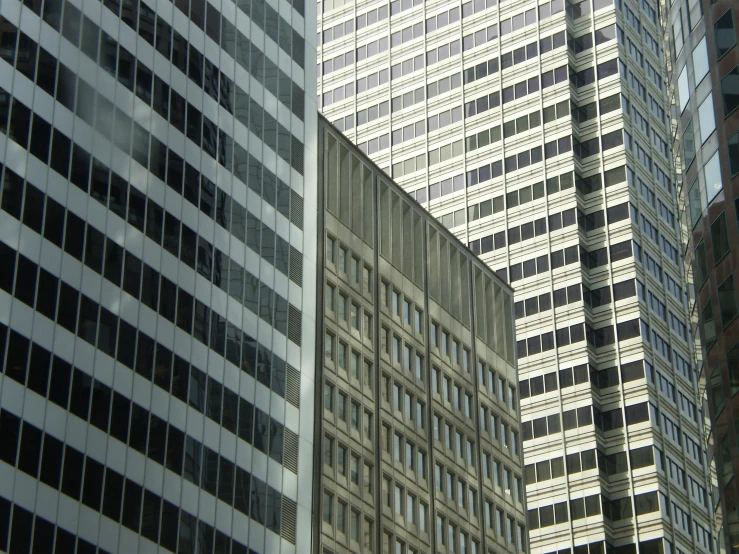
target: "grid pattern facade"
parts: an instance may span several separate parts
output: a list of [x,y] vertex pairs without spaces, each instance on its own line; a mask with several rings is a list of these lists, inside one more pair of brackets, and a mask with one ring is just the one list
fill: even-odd
[[348,140],[322,118],[319,123],[321,197],[325,203],[321,239],[326,257],[321,276],[323,315],[318,331],[323,338],[319,361],[323,391],[316,442],[323,445],[317,454],[316,533],[316,551],[325,554],[344,552],[411,554],[430,552],[528,552],[513,318],[512,290],[411,199]]
[[736,2],[691,2],[680,5],[674,4],[664,10],[668,17],[672,49],[668,77],[671,86],[675,160],[682,209],[681,214],[687,260],[693,287],[691,291],[691,313],[702,348],[697,349],[702,358],[701,370],[707,383],[707,434],[718,471],[714,479],[716,490],[713,500],[723,517],[717,517],[715,524],[722,537],[727,552],[739,552],[739,514],[735,474],[739,469],[737,462],[737,383],[739,379],[739,304],[736,291],[739,244],[737,198],[739,194],[739,116],[736,90],[739,83],[739,52],[736,47],[738,16]]
[[10,0],[0,6],[0,369],[0,550],[12,552],[297,552],[297,536],[310,532],[312,499],[315,291],[316,248],[309,235],[316,219],[316,120],[313,64],[315,6],[301,2],[147,1]]
[[671,146],[668,91],[665,85],[664,13],[651,1],[520,2],[481,0],[451,4],[443,1],[343,2],[335,0],[319,4],[319,97],[323,114],[491,267],[514,286],[526,489],[532,552],[714,552],[715,547],[709,473],[685,282]]

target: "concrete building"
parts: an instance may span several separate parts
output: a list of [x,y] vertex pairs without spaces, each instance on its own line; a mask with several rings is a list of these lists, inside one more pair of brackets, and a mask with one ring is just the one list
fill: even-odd
[[325,116],[515,289],[518,364],[531,552],[539,554],[621,552],[714,552],[717,547],[702,405],[684,270],[671,140],[664,9],[650,0],[520,1],[474,0],[453,5],[436,0],[395,0],[389,3],[331,0],[319,3],[319,102]]
[[316,269],[315,230],[317,217],[314,4],[309,2],[153,1],[2,0],[0,14],[0,369],[0,550],[12,552],[303,552],[298,539],[311,533]]
[[705,2],[692,1],[681,7],[673,4],[666,11],[672,43],[669,79],[673,96],[673,124],[682,220],[687,262],[691,264],[694,288],[691,292],[694,322],[699,323],[702,351],[702,371],[708,384],[709,412],[705,415],[712,420],[711,452],[716,454],[717,477],[715,503],[720,500],[724,520],[717,519],[717,526],[722,523],[726,552],[739,552],[739,514],[735,474],[739,469],[735,421],[739,416],[739,405],[735,396],[739,388],[739,325],[736,321],[739,309],[735,271],[739,265],[739,235],[737,231],[737,198],[739,194],[739,121],[737,94],[739,88],[739,51],[736,47],[738,6],[734,1]]
[[318,276],[323,317],[316,332],[321,338],[317,381],[323,389],[316,428],[316,444],[323,443],[316,457],[315,532],[315,552],[322,554],[345,552],[409,554],[453,552],[469,554],[528,552],[522,460],[512,290],[328,122],[321,118],[319,122],[319,241],[325,257]]

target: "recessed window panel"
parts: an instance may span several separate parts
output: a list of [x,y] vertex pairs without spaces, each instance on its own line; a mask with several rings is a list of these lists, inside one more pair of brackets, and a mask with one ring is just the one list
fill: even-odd
[[733,10],[729,9],[718,19],[714,25],[714,33],[716,44],[716,54],[717,58],[721,58],[725,54],[735,45],[737,40],[734,25]]
[[721,81],[721,90],[723,102],[724,113],[724,117],[728,116],[731,113],[739,106],[739,65],[733,67]]

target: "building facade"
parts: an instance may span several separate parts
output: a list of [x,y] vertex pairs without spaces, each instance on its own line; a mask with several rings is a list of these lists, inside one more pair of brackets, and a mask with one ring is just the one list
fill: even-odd
[[319,99],[322,113],[492,268],[515,287],[517,343],[530,548],[534,553],[667,552],[713,552],[716,546],[710,470],[688,302],[671,147],[670,102],[666,85],[665,13],[651,0],[521,1],[474,0],[455,5],[435,0],[396,0],[385,2],[329,0],[319,3]]
[[735,396],[739,388],[739,307],[736,290],[736,270],[739,265],[739,237],[737,225],[739,186],[739,118],[737,94],[739,87],[739,51],[736,47],[739,10],[736,3],[727,1],[707,2],[693,1],[681,6],[673,4],[668,11],[670,35],[673,43],[669,78],[673,93],[673,119],[676,157],[687,260],[692,266],[693,293],[693,318],[700,326],[702,369],[707,382],[712,428],[711,440],[716,457],[717,483],[723,517],[723,530],[727,552],[739,552],[739,509],[737,505],[738,489],[733,475],[739,471],[737,459],[737,429],[734,422],[739,418],[739,405]]
[[12,552],[262,552],[301,552],[297,539],[311,536],[315,316],[316,126],[314,53],[315,4],[302,2],[106,1],[53,0],[24,2],[5,0],[0,5],[0,158],[0,503],[0,550]]
[[319,196],[323,204],[320,240],[325,257],[319,275],[323,313],[317,333],[323,340],[316,364],[323,393],[316,418],[316,444],[323,444],[316,456],[315,522],[316,552],[326,554],[345,552],[408,554],[455,552],[468,554],[528,552],[514,330],[512,290],[322,117],[319,123]]

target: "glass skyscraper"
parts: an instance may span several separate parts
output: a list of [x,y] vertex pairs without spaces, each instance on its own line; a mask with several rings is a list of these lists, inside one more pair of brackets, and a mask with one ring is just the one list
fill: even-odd
[[672,152],[671,95],[667,85],[667,8],[651,0],[518,1],[474,0],[457,4],[434,0],[394,0],[390,2],[326,0],[319,3],[319,100],[323,114],[514,288],[526,490],[531,552],[538,554],[663,553],[716,552],[710,459],[704,429],[704,383],[699,380],[683,255]]
[[702,370],[706,380],[712,427],[709,437],[712,449],[716,454],[717,477],[715,502],[721,501],[723,520],[717,519],[717,528],[722,522],[726,552],[739,553],[739,511],[735,473],[739,470],[737,451],[737,393],[739,388],[739,307],[736,270],[739,265],[739,236],[737,232],[739,157],[739,51],[737,47],[737,3],[728,1],[702,2],[691,0],[682,4],[672,4],[667,14],[672,45],[669,81],[674,94],[674,122],[678,183],[683,209],[681,213],[686,247],[686,260],[691,264],[694,288],[692,317],[699,326],[702,345]]
[[178,0],[174,3],[153,1],[3,0],[0,6],[0,373],[0,549],[12,552],[152,552],[301,552],[300,537],[310,535],[312,497],[315,295],[316,144],[314,4],[295,1]]

